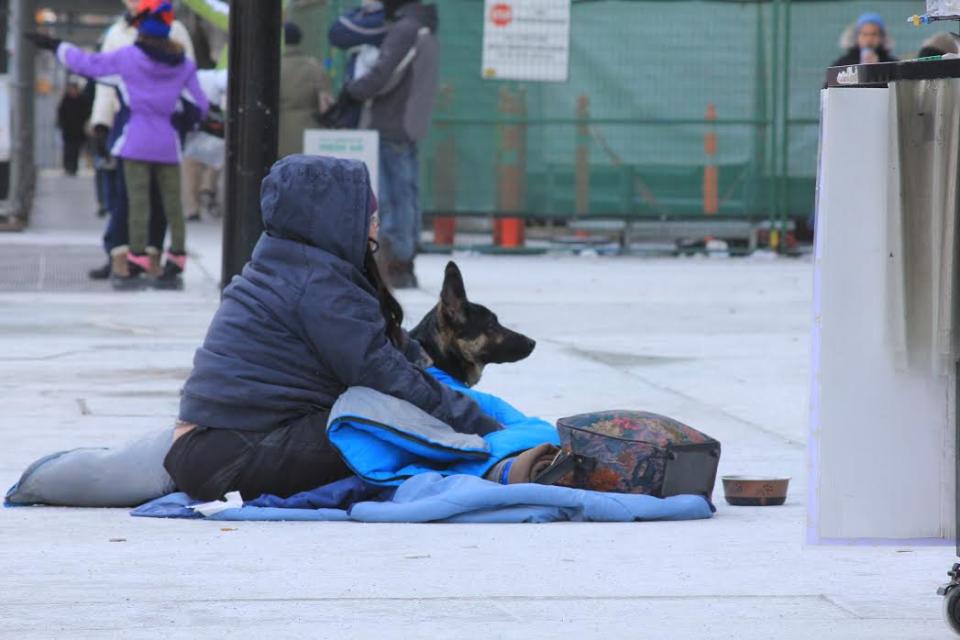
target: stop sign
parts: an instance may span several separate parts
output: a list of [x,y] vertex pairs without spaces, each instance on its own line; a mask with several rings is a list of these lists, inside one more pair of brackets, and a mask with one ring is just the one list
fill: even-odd
[[490,19],[494,25],[500,27],[507,26],[512,20],[512,9],[510,5],[506,3],[497,3],[492,6],[490,14]]

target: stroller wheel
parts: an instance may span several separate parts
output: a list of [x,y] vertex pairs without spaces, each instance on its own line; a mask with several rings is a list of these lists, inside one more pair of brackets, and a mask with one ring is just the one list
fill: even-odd
[[950,627],[956,634],[960,635],[960,588],[954,587],[949,590],[944,597],[944,601],[943,612],[945,620]]

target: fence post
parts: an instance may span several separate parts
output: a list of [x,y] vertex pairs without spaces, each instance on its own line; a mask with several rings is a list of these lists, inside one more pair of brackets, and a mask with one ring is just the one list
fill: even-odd
[[[457,180],[457,149],[454,129],[455,125],[439,121],[436,126],[440,133],[434,156],[434,201],[436,209],[443,213],[452,214],[456,208]],[[456,218],[452,215],[439,215],[433,218],[434,245],[443,246],[453,246],[456,228]],[[453,101],[454,88],[446,83],[439,91],[437,108],[440,113],[449,111]]]
[[[509,121],[498,125],[499,139],[496,160],[498,191],[498,211],[502,213],[519,213],[523,211],[524,199],[524,180],[526,165],[526,125],[521,120],[526,115],[525,96],[523,89],[514,92],[503,86],[497,111]],[[524,241],[524,221],[519,216],[498,217],[494,220],[493,239],[496,246],[507,248],[523,247]]]
[[718,169],[715,163],[715,158],[717,151],[717,137],[715,123],[717,118],[716,107],[714,103],[708,103],[705,115],[706,129],[704,136],[704,143],[705,161],[703,179],[703,213],[709,215],[717,214],[719,210]]
[[590,167],[589,163],[590,141],[589,125],[590,111],[590,101],[588,95],[581,95],[577,97],[576,108],[576,116],[577,120],[576,131],[575,160],[575,213],[578,218],[589,213],[590,190]]

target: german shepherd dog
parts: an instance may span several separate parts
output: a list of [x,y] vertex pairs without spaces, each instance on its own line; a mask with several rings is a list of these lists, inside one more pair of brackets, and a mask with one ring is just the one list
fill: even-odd
[[456,264],[452,260],[447,264],[439,302],[410,333],[411,337],[418,341],[437,367],[469,386],[475,385],[480,378],[485,365],[516,362],[529,356],[536,345],[535,341],[524,335],[506,328],[499,324],[497,316],[484,306],[468,301],[461,273]]

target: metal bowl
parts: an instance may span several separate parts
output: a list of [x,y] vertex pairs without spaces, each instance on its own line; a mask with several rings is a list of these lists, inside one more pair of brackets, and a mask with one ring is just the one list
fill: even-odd
[[787,494],[787,490],[790,478],[783,478],[764,476],[728,475],[722,477],[725,498],[728,504],[736,506],[775,506],[784,504]]

